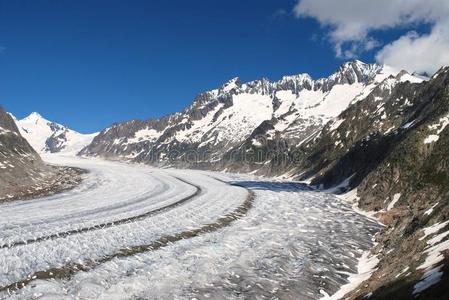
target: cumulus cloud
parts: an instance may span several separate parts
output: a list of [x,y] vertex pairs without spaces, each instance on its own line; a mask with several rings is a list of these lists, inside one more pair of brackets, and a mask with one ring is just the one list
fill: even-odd
[[434,73],[438,68],[445,65],[449,65],[449,23],[445,26],[441,25],[435,26],[430,34],[419,35],[415,32],[411,32],[387,45],[377,53],[376,58],[377,61],[390,65],[403,67],[409,70],[420,72]]
[[375,31],[379,31],[402,27],[412,27],[419,24],[430,24],[432,29],[430,34],[420,35],[413,31],[381,48],[376,56],[377,60],[382,63],[387,63],[394,66],[404,68],[410,71],[433,72],[442,65],[449,64],[448,52],[449,48],[449,21],[449,0],[444,0],[349,0],[300,0],[293,9],[296,17],[311,17],[317,20],[328,33],[330,41],[334,46],[336,55],[343,58],[352,58],[362,52],[383,46],[370,35]]

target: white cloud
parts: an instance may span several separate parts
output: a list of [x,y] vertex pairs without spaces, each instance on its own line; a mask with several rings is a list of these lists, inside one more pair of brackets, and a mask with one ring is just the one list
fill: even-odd
[[448,28],[449,10],[449,0],[443,0],[320,0],[300,0],[294,8],[294,12],[297,17],[313,17],[327,30],[331,42],[335,48],[336,55],[345,58],[351,58],[362,52],[381,46],[379,42],[369,35],[374,31],[407,26],[413,27],[418,24],[426,23],[432,25],[432,30],[430,34],[420,36],[415,33],[410,33],[387,45],[378,52],[377,58],[379,62],[392,64],[394,66],[405,68],[411,71],[423,71],[432,72],[442,65],[449,64],[448,54],[449,46],[449,32]]
[[376,61],[397,67],[404,68],[411,71],[424,72],[431,74],[435,72],[440,66],[449,65],[449,23],[446,28],[443,28],[439,25],[433,28],[431,34],[419,35],[415,32],[411,32],[395,41],[387,45],[376,54]]
[[365,38],[358,41],[354,41],[350,43],[349,47],[345,48],[343,47],[342,43],[336,43],[334,48],[336,53],[337,57],[349,59],[356,58],[360,52],[367,51],[371,50],[380,46],[379,42],[373,38],[367,37],[369,38]]

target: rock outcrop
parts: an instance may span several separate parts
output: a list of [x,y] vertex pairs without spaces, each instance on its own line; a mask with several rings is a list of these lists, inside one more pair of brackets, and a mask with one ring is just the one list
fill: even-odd
[[22,136],[13,118],[0,107],[0,202],[8,201],[16,199],[21,199],[54,193],[63,190],[71,188],[81,181],[82,170],[70,168],[49,166],[44,163],[38,154]]

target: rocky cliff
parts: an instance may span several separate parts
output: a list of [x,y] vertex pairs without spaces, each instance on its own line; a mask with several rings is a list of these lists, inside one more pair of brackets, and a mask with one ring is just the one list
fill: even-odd
[[74,187],[81,179],[80,175],[82,171],[77,169],[49,166],[44,163],[38,154],[22,136],[12,116],[7,113],[0,106],[0,202],[48,194]]
[[358,204],[363,210],[377,212],[378,217],[386,226],[378,237],[379,244],[373,251],[380,259],[377,270],[373,275],[370,281],[364,284],[359,291],[350,296],[358,298],[367,294],[376,299],[405,299],[413,296],[419,299],[442,299],[447,297],[449,240],[449,157],[449,127],[449,68],[443,68],[433,76],[429,82],[418,85],[406,85],[399,87],[397,91],[407,99],[407,109],[404,108],[403,117],[387,136],[391,137],[379,138],[379,143],[387,145],[382,159],[357,187],[358,197]]

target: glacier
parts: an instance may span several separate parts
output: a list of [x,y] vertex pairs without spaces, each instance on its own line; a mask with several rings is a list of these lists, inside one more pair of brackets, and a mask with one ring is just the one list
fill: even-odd
[[[47,299],[113,299],[146,298],[171,299],[245,299],[258,297],[316,299],[324,294],[333,294],[346,284],[351,273],[357,273],[358,259],[373,245],[372,238],[380,227],[378,223],[357,213],[348,205],[331,194],[316,191],[301,183],[268,181],[259,177],[214,172],[176,169],[160,169],[148,166],[53,154],[44,156],[46,162],[83,168],[89,170],[80,186],[66,193],[30,200],[0,204],[0,298],[33,299],[43,296]],[[232,213],[234,217],[229,223],[223,223],[222,219]],[[251,203],[243,210],[239,209],[250,199]],[[226,225],[213,226],[221,222]]]

